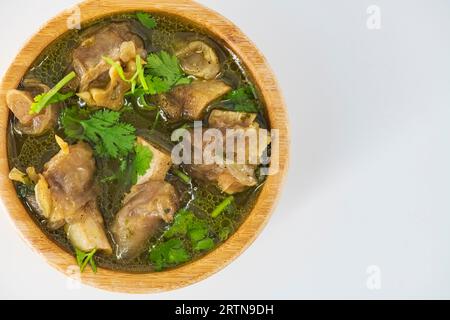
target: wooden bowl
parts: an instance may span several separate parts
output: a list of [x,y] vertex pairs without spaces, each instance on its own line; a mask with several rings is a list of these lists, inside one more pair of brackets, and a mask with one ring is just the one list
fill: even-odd
[[[89,270],[77,276],[83,283],[106,290],[133,293],[145,293],[163,291],[183,287],[201,280],[213,274],[226,266],[250,245],[268,221],[277,199],[280,194],[283,180],[288,166],[289,139],[287,115],[284,102],[275,78],[264,57],[246,36],[232,23],[217,13],[189,0],[88,0],[78,5],[82,23],[117,13],[135,11],[143,11],[174,15],[206,29],[216,38],[221,40],[238,55],[246,67],[249,74],[261,93],[268,110],[268,116],[272,129],[279,129],[279,156],[279,170],[277,174],[268,177],[255,206],[242,226],[223,244],[199,260],[172,270],[146,274],[136,274],[100,269],[96,275]],[[60,14],[42,27],[26,44],[7,71],[1,85],[0,100],[0,196],[6,209],[20,233],[27,243],[46,259],[50,265],[69,276],[74,276],[75,258],[60,248],[41,231],[31,218],[17,196],[14,186],[8,178],[9,170],[7,152],[7,132],[9,111],[6,105],[5,94],[7,90],[16,88],[29,67],[46,47],[68,30],[67,19],[75,12],[73,8]]]

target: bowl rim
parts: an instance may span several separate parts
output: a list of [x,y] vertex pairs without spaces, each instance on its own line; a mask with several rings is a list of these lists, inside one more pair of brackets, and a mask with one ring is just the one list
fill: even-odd
[[[283,98],[275,77],[265,58],[252,42],[231,22],[216,12],[190,0],[86,0],[64,11],[49,21],[27,41],[6,72],[0,88],[0,199],[3,205],[3,211],[8,213],[15,227],[23,239],[54,268],[68,276],[81,281],[82,283],[108,291],[131,293],[149,293],[166,291],[184,287],[202,280],[224,268],[250,246],[268,222],[280,194],[288,167],[290,142],[287,112]],[[8,178],[9,171],[7,137],[9,110],[6,105],[6,94],[7,90],[16,88],[29,67],[49,44],[69,30],[67,20],[79,11],[83,23],[114,14],[131,12],[144,11],[176,16],[205,29],[231,49],[241,60],[252,80],[258,88],[267,107],[267,113],[272,129],[279,129],[279,171],[274,175],[268,176],[254,207],[238,230],[224,243],[200,259],[177,268],[155,273],[131,273],[102,269],[95,275],[90,269],[79,275],[74,258],[45,235],[31,217],[18,197],[12,182]]]

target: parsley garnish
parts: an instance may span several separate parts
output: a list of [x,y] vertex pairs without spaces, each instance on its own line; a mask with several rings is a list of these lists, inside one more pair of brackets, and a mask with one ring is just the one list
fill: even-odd
[[74,95],[74,93],[60,94],[59,91],[67,84],[76,77],[76,73],[72,71],[72,72],[67,75],[58,83],[51,89],[46,93],[38,95],[34,97],[34,101],[31,105],[29,113],[32,114],[36,114],[40,113],[43,109],[49,105],[56,103],[61,102],[66,100]]
[[231,92],[224,98],[228,100],[234,104],[233,110],[239,112],[243,112],[254,113],[259,111],[257,104],[254,97],[253,88],[250,86],[245,86]]
[[84,272],[85,269],[88,263],[89,263],[94,273],[98,272],[97,271],[97,267],[95,262],[93,258],[95,254],[97,251],[97,249],[93,249],[92,251],[87,253],[75,248],[76,256],[76,260],[81,272]]
[[137,13],[136,15],[138,19],[141,23],[143,25],[147,28],[150,29],[154,29],[157,25],[157,24],[155,20],[150,14],[146,13]]
[[190,259],[190,255],[184,247],[182,241],[179,239],[171,239],[171,240],[158,244],[151,249],[149,256],[150,260],[153,264],[157,272],[168,266],[180,264],[186,262]]
[[135,133],[135,128],[131,125],[126,123],[120,122],[120,113],[109,110],[104,110],[98,111],[87,117],[87,112],[82,109],[74,107],[65,109],[61,118],[61,122],[67,137],[74,139],[83,140],[94,145],[96,154],[103,157],[120,158],[127,156],[129,152],[133,151],[136,138]]
[[160,270],[166,267],[173,266],[186,262],[190,259],[190,254],[183,243],[182,238],[187,238],[190,242],[193,251],[203,251],[212,249],[215,245],[214,240],[209,236],[209,227],[206,221],[199,218],[189,211],[185,210],[180,210],[176,215],[173,224],[166,231],[163,235],[163,237],[166,241],[159,243],[150,250],[149,260],[154,264],[156,270]]
[[171,87],[175,85],[186,84],[190,83],[191,79],[187,77],[182,70],[179,64],[177,57],[171,55],[165,51],[162,51],[158,53],[153,53],[148,56],[146,67],[150,76],[159,77],[160,79],[166,86]]
[[132,184],[134,185],[136,184],[139,177],[144,175],[150,167],[153,156],[153,155],[152,151],[148,148],[140,144],[136,144],[135,149],[135,157],[132,163]]

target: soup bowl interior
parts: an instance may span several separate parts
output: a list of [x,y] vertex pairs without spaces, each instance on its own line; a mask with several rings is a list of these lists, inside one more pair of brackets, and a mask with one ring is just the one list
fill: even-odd
[[55,243],[44,235],[38,226],[34,222],[18,197],[13,184],[8,178],[9,169],[8,158],[8,132],[9,110],[6,104],[6,91],[17,87],[24,75],[43,50],[71,27],[74,17],[80,17],[82,23],[119,13],[142,11],[170,15],[183,19],[207,31],[211,36],[220,41],[238,56],[246,68],[248,74],[256,86],[267,109],[267,116],[271,128],[279,131],[279,150],[272,150],[272,157],[276,157],[278,170],[267,178],[256,203],[249,215],[236,232],[224,243],[200,259],[180,267],[162,272],[139,274],[100,269],[95,275],[90,269],[77,276],[84,283],[104,290],[134,293],[144,293],[170,290],[192,284],[209,276],[226,266],[250,245],[268,221],[281,190],[283,179],[287,169],[289,153],[289,136],[286,109],[275,78],[264,57],[245,35],[229,21],[220,15],[192,1],[184,0],[157,0],[153,1],[143,0],[89,0],[65,11],[47,23],[29,40],[17,56],[4,76],[0,93],[0,126],[1,130],[0,143],[0,194],[5,210],[10,216],[19,233],[32,248],[46,259],[48,263],[68,276],[73,276],[77,268],[74,257],[62,249]]

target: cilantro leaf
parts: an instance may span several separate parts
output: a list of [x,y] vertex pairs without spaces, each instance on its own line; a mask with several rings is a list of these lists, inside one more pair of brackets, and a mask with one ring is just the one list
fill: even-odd
[[166,79],[161,78],[149,75],[145,77],[146,82],[149,88],[147,93],[150,94],[159,94],[167,92],[171,89],[171,83]]
[[29,114],[36,114],[40,113],[43,109],[49,105],[67,100],[69,98],[74,95],[73,93],[59,94],[59,91],[72,80],[76,77],[76,73],[72,71],[72,72],[67,75],[51,89],[47,92],[43,94],[39,95],[35,97],[30,109]]
[[123,157],[133,150],[136,137],[135,134],[135,129],[132,125],[120,122],[120,113],[109,110],[104,110],[98,111],[86,118],[86,112],[75,110],[78,108],[68,108],[62,113],[61,122],[67,137],[86,141],[94,145],[94,149],[97,155],[104,157],[118,158]]
[[182,237],[187,236],[190,240],[194,248],[197,247],[198,243],[206,239],[209,233],[209,229],[208,225],[206,221],[201,219],[196,216],[191,212],[186,210],[180,210],[176,215],[173,223],[163,236],[167,239],[175,237]]
[[75,248],[76,255],[76,259],[77,263],[80,268],[80,272],[84,272],[85,269],[88,263],[89,263],[94,273],[98,272],[97,271],[97,267],[95,262],[93,258],[95,254],[97,251],[97,249],[93,249],[92,251],[87,253]]
[[233,91],[228,94],[225,98],[226,99],[233,103],[234,106],[233,110],[238,112],[242,112],[255,113],[259,111],[257,104],[255,100],[255,96],[253,92],[253,88],[250,86],[245,86]]
[[147,63],[146,67],[150,75],[162,78],[171,86],[179,84],[183,84],[190,83],[190,79],[186,77],[180,66],[177,58],[175,55],[171,55],[165,51],[162,51],[158,53],[153,53],[149,55],[147,59]]
[[194,214],[188,211],[184,210],[180,210],[175,216],[173,224],[170,227],[164,234],[165,239],[170,238],[171,238],[175,236],[183,236],[187,234],[188,230],[188,226],[191,224],[195,217]]
[[214,243],[213,239],[209,238],[207,238],[200,241],[194,246],[194,250],[198,251],[209,250],[213,248],[214,247]]
[[140,144],[136,144],[135,149],[135,157],[132,164],[132,184],[134,185],[136,184],[139,177],[144,175],[150,167],[153,156],[153,155],[152,151],[148,148]]
[[153,264],[156,270],[159,271],[166,267],[180,264],[186,262],[191,258],[188,252],[180,239],[171,239],[153,247],[150,252],[149,257],[150,260]]
[[137,13],[136,15],[138,19],[141,23],[143,25],[147,28],[150,29],[154,29],[157,25],[157,24],[154,18],[149,14],[140,12],[141,13]]
[[136,72],[131,79],[126,79],[125,75],[121,66],[118,62],[115,62],[108,58],[104,58],[106,61],[117,69],[119,74],[124,81],[131,83],[131,91],[126,93],[127,97],[131,95],[138,98],[144,95],[150,95],[161,94],[169,91],[174,85],[189,84],[192,80],[185,75],[179,65],[178,59],[164,51],[157,53],[153,53],[148,56],[147,62],[144,67],[140,56],[136,56]]

